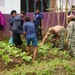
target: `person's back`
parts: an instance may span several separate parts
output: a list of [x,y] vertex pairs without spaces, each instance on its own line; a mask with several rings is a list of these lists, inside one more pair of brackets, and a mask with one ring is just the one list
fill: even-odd
[[59,32],[63,30],[65,28],[63,26],[57,25],[58,26],[55,26],[52,28],[56,31],[54,32]]
[[17,17],[14,17],[13,27],[16,27],[21,28],[23,25],[23,19],[19,16],[15,16]]
[[11,29],[13,31],[16,33],[21,34],[23,34],[23,26],[22,28],[23,24],[23,20],[20,16],[16,16],[15,18],[14,16],[13,25]]
[[26,36],[35,35],[36,35],[34,23],[30,22],[26,22],[24,25],[24,29],[25,28],[24,30],[26,31]]
[[34,47],[33,58],[32,60],[34,61],[36,58],[36,54],[38,49],[38,45],[36,35],[34,23],[30,22],[30,18],[28,17],[26,17],[25,20],[26,22],[23,27],[24,34],[26,35],[26,41],[27,47],[27,51],[30,52],[30,44],[32,41],[32,46]]

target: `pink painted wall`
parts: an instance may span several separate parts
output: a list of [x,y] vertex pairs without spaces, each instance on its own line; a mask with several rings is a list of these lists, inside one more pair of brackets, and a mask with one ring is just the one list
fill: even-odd
[[[47,31],[45,30],[52,26],[52,22],[53,22],[53,26],[58,25],[57,13],[54,13],[50,12],[50,17],[48,12],[44,12],[43,14],[44,16],[44,26],[43,33],[45,33]],[[3,32],[3,36],[9,36],[9,25],[10,27],[9,23],[10,15],[8,14],[4,14],[5,22],[6,20],[5,30]],[[63,25],[63,21],[65,24],[64,19],[64,13],[60,13],[60,17],[59,22],[60,20],[60,25]],[[32,19],[30,20],[33,21],[33,13],[27,13],[26,16],[28,16]],[[48,17],[49,17],[49,21],[48,21]],[[48,24],[47,26],[47,21],[48,23]],[[54,21],[53,19],[54,16]],[[66,24],[65,25],[66,27]]]

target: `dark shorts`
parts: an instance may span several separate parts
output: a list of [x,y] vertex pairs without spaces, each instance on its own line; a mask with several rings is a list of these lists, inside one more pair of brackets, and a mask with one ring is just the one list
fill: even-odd
[[38,46],[37,39],[35,35],[31,35],[33,36],[26,36],[26,42],[28,47],[30,44],[31,41],[33,46]]
[[13,33],[13,43],[16,45],[21,45],[22,43],[22,41],[20,35],[21,34]]
[[1,31],[3,27],[2,26],[1,24],[0,26],[0,31]]

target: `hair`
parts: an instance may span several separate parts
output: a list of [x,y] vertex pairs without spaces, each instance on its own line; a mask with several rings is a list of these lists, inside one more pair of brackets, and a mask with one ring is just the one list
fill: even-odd
[[35,9],[40,11],[40,8],[38,7]]
[[11,16],[13,13],[17,13],[16,10],[12,10],[11,12]]
[[56,31],[52,28],[51,30],[50,28],[50,33],[54,34],[55,32]]
[[75,21],[75,18],[70,19],[73,21]]
[[75,5],[72,5],[72,8],[75,8]]
[[28,18],[27,16],[25,19],[26,22],[29,22],[30,20],[29,16]]
[[26,15],[26,12],[24,11],[22,11],[21,14]]

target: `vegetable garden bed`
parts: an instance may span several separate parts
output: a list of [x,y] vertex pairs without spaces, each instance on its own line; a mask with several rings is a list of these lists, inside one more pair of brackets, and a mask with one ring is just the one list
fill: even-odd
[[[75,63],[74,58],[71,58],[66,50],[61,51],[57,48],[52,48],[52,44],[48,43],[48,42],[46,43],[42,46],[39,45],[38,47],[37,58],[35,62],[32,62],[32,57],[33,51],[32,49],[31,53],[27,53],[26,50],[26,46],[25,41],[23,44],[21,48],[22,49],[19,49],[15,47],[13,46],[15,45],[10,45],[6,42],[0,42],[0,75],[75,75]],[[33,47],[30,48],[33,49]]]

